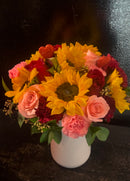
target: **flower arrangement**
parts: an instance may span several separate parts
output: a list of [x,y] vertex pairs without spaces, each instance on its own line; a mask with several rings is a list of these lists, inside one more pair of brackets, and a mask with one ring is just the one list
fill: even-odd
[[6,91],[5,95],[9,98],[8,104],[6,101],[6,109],[8,106],[9,110],[5,109],[6,114],[10,114],[17,110],[18,114],[18,122],[21,127],[23,123],[30,123],[32,134],[37,133],[41,133],[40,142],[47,141],[49,144],[53,138],[58,143],[60,143],[62,136],[62,132],[66,135],[73,138],[77,138],[81,136],[86,136],[86,140],[90,146],[92,144],[96,137],[101,141],[105,141],[109,134],[109,129],[96,125],[95,123],[104,121],[109,123],[116,109],[121,113],[129,109],[130,105],[126,98],[129,89],[127,81],[127,76],[118,63],[109,53],[107,56],[102,55],[94,45],[82,45],[77,42],[74,44],[70,43],[70,46],[65,43],[58,45],[54,45],[49,44],[45,46],[40,47],[38,51],[34,54],[32,54],[31,58],[16,65],[9,71],[9,77],[11,80],[12,86],[12,90],[9,89],[2,78],[3,87]]

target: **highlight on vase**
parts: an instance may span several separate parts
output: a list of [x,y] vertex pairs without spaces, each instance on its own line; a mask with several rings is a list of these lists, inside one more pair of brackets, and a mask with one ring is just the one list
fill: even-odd
[[88,146],[92,144],[96,137],[101,141],[105,141],[109,134],[109,130],[106,128],[101,126],[97,126],[98,122],[104,122],[109,123],[113,117],[116,110],[117,110],[122,114],[125,110],[129,110],[130,104],[127,100],[129,94],[129,90],[127,76],[120,66],[118,61],[111,56],[110,54],[104,55],[95,46],[86,44],[82,45],[77,42],[74,44],[70,43],[70,44],[63,43],[60,45],[54,45],[48,44],[39,48],[34,54],[32,54],[29,60],[22,61],[13,67],[8,71],[12,86],[10,90],[2,78],[2,83],[5,90],[5,95],[8,99],[5,103],[4,111],[6,115],[17,114],[20,127],[25,123],[30,125],[32,134],[41,134],[40,141],[41,143],[46,141],[50,144],[53,138],[56,143],[60,143],[62,137],[62,133],[69,137],[76,139],[76,138],[85,136]]

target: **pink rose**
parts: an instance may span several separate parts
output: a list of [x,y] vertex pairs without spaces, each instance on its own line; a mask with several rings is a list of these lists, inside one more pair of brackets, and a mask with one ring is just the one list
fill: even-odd
[[18,110],[22,116],[23,116],[27,118],[32,118],[36,116],[36,109],[38,108],[39,102],[39,95],[37,91],[29,89],[29,90],[25,92],[19,102],[18,106]]
[[107,103],[103,97],[98,97],[95,95],[94,95],[92,96],[88,99],[87,105],[84,109],[84,112],[87,118],[92,121],[97,122],[102,122],[103,120],[99,118],[104,118],[107,114],[110,109],[109,105]]
[[16,65],[11,69],[8,71],[9,75],[10,80],[11,79],[19,76],[19,70],[17,70],[23,67],[25,67],[26,63],[27,62],[22,62]]
[[85,66],[87,66],[89,70],[93,70],[96,69],[100,71],[104,76],[106,76],[106,72],[100,68],[96,66],[96,64],[97,60],[101,57],[95,54],[95,53],[90,51],[89,49],[86,54],[85,59],[86,59]]
[[77,138],[77,137],[86,135],[91,122],[90,122],[86,119],[85,118],[85,117],[79,115],[71,116],[65,115],[62,120],[62,128],[63,126],[62,132],[66,135],[73,138]]
[[86,58],[85,66],[87,66],[90,70],[91,66],[92,66],[96,65],[96,61],[101,57],[95,54],[95,53],[90,51],[89,49],[86,53],[85,60]]

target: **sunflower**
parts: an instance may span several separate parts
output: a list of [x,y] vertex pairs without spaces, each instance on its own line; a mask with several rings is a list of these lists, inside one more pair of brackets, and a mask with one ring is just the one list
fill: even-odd
[[24,68],[19,69],[20,75],[18,77],[11,79],[13,90],[11,91],[7,91],[5,94],[5,96],[9,97],[13,97],[13,103],[18,103],[20,97],[25,91],[33,79],[38,73],[35,67],[31,72],[27,70],[23,67]]
[[91,78],[87,78],[86,74],[80,77],[79,72],[75,72],[77,71],[70,69],[66,70],[68,69],[64,70],[59,73],[55,73],[54,77],[46,77],[46,81],[42,82],[44,88],[44,92],[41,92],[42,95],[46,97],[48,102],[47,107],[51,108],[52,109],[51,114],[59,114],[65,111],[69,115],[74,115],[76,114],[81,115],[83,114],[82,107],[86,105],[86,102],[88,98],[86,95],[86,94],[89,90],[88,91],[89,88],[92,84],[92,80]]
[[42,55],[38,52],[40,51],[36,51],[34,55],[33,53],[30,58],[30,59],[25,61],[27,64],[32,63],[30,62],[35,60],[36,61],[40,59],[40,58],[43,59]]
[[123,78],[121,77],[119,77],[119,72],[115,69],[111,75],[110,76],[107,82],[108,85],[109,83],[109,87],[111,95],[114,99],[115,101],[115,105],[117,109],[118,109],[120,113],[122,113],[126,110],[129,110],[129,106],[130,104],[126,101],[125,97],[126,99],[126,92],[122,89],[121,85],[123,82]]
[[84,45],[79,44],[81,43],[76,42],[76,43],[74,46],[71,42],[70,46],[67,46],[66,43],[64,43],[62,44],[62,48],[59,48],[57,52],[56,51],[57,55],[57,59],[62,69],[69,68],[70,68],[70,67],[74,69],[74,67],[78,70],[82,67],[84,66],[85,62],[85,51],[86,53],[89,49],[90,50],[96,54],[99,55],[101,55],[100,51],[99,53],[97,47],[93,47],[93,45],[87,46],[86,44]]

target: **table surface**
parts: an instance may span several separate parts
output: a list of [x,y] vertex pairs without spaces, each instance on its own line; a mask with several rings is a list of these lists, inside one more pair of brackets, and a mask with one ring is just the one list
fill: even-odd
[[29,129],[27,125],[20,129],[14,120],[7,117],[5,118],[1,112],[0,117],[0,178],[1,181],[45,181],[130,181],[130,141],[129,143],[130,135],[130,128],[126,127],[111,125],[104,124],[103,126],[108,127],[110,131],[110,136],[106,142],[101,142],[97,140],[93,143],[90,157],[86,163],[82,166],[74,169],[70,169],[64,168],[55,163],[51,156],[50,147],[46,143],[42,144],[39,144],[39,135],[30,136]]

